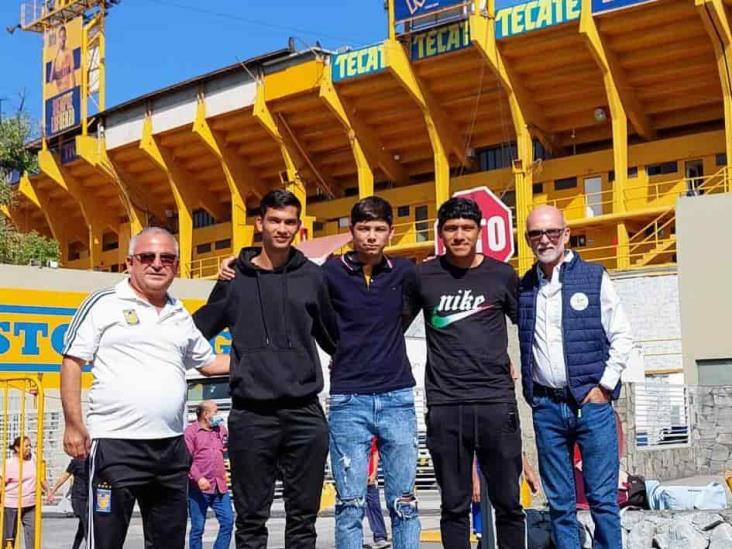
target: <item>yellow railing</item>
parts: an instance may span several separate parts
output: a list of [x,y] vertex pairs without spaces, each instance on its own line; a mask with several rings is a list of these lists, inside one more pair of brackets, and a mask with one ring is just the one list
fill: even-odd
[[434,229],[436,219],[433,218],[422,221],[411,221],[403,223],[393,224],[394,234],[390,242],[390,246],[395,247],[423,243],[427,244],[434,241],[435,236]]
[[[3,503],[0,507],[0,529],[3,533],[2,549],[15,549],[21,546],[19,539],[23,537],[23,507],[23,494],[24,482],[17,480],[29,478],[28,471],[24,473],[23,468],[36,464],[33,474],[34,486],[34,500],[32,512],[35,516],[33,536],[33,549],[38,549],[42,546],[41,537],[42,490],[45,483],[44,433],[44,393],[40,379],[34,376],[20,377],[0,380],[0,398],[2,398],[2,427],[0,431],[0,445],[2,445],[2,465],[0,469],[2,480],[0,484],[0,499]],[[8,458],[7,449],[11,448],[15,438],[19,439],[18,471],[14,474],[16,486],[14,491],[17,495],[17,509],[9,507],[6,493],[9,479],[7,474]],[[28,415],[28,399],[33,399],[30,406],[36,414],[35,451],[36,460],[29,462],[24,458],[25,442],[26,437],[32,444],[32,438],[27,431],[29,426]],[[7,518],[7,512],[12,509],[15,515],[15,536],[6,537],[4,528]],[[11,407],[11,399],[15,405]]]
[[216,279],[218,272],[219,266],[222,260],[232,255],[231,252],[215,256],[193,260],[185,270],[181,264],[181,275],[188,278],[205,279]]
[[[731,188],[729,168],[725,167],[712,175],[704,177],[687,178],[658,181],[651,180],[647,182],[626,187],[623,192],[622,201],[626,212],[653,207],[666,207],[672,210],[675,206],[675,199],[680,196],[689,196],[730,192]],[[545,204],[555,206],[563,211],[567,219],[572,220],[590,218],[614,213],[614,190],[607,190],[589,193],[578,192],[572,195],[548,200],[545,195],[538,195],[534,202],[534,206]]]

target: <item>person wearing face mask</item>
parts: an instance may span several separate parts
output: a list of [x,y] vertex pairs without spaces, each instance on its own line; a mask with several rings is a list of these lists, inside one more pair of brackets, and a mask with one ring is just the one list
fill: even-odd
[[218,415],[218,408],[216,403],[211,400],[200,403],[196,408],[197,419],[186,428],[184,435],[186,445],[192,457],[192,463],[189,473],[190,484],[189,491],[189,513],[191,521],[191,527],[189,535],[189,549],[201,549],[207,511],[212,508],[219,523],[219,530],[213,549],[228,549],[231,541],[234,520],[231,501],[227,485],[224,457],[227,446],[228,433],[222,417]]
[[564,250],[571,236],[562,212],[552,206],[540,206],[529,214],[525,236],[538,262],[523,276],[519,290],[519,333],[524,397],[532,408],[540,472],[550,509],[553,530],[558,549],[579,549],[581,545],[577,519],[572,452],[575,443],[580,447],[587,498],[595,526],[593,546],[597,549],[621,548],[621,527],[617,499],[619,462],[618,441],[612,403],[619,395],[621,374],[627,363],[633,344],[630,326],[609,276],[601,265],[584,262],[575,251]]

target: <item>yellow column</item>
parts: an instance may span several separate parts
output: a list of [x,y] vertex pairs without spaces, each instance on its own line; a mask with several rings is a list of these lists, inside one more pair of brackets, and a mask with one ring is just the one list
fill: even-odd
[[[628,159],[628,119],[623,101],[621,97],[620,89],[616,82],[620,75],[615,75],[612,70],[614,66],[599,34],[592,12],[591,0],[583,0],[579,29],[580,34],[584,37],[595,60],[602,72],[604,85],[609,107],[612,124],[613,154],[615,178],[613,185],[613,213],[617,215],[622,214],[626,211],[626,203],[625,196],[627,185]],[[625,221],[621,219],[617,225],[617,233],[616,268],[622,268],[630,267],[628,234]]]
[[516,233],[519,272],[522,273],[529,269],[533,262],[533,256],[525,237],[527,217],[533,205],[533,140],[527,124],[523,106],[519,100],[513,83],[506,68],[495,37],[495,0],[488,0],[487,12],[481,10],[481,0],[476,0],[474,12],[470,17],[470,32],[472,41],[492,71],[497,77],[506,95],[516,136],[517,154],[518,158],[513,167],[516,202]]
[[319,95],[343,126],[347,134],[357,170],[359,198],[363,198],[374,194],[374,178],[373,171],[357,133],[354,129],[344,106],[333,84],[331,75],[332,69],[331,65],[326,65],[322,75]]
[[27,174],[23,174],[19,184],[18,191],[30,201],[36,205],[43,214],[50,228],[53,239],[58,242],[61,253],[61,260],[62,264],[68,261],[68,251],[70,242],[64,222],[58,215],[56,209],[46,200],[44,196],[38,193],[32,181]]
[[247,189],[256,189],[256,177],[240,157],[233,152],[229,150],[224,140],[210,127],[205,115],[205,103],[203,98],[199,98],[195,120],[193,126],[193,132],[218,159],[225,177],[231,198],[232,251],[236,252],[245,246],[249,246],[253,243],[254,229],[253,225],[247,223],[246,206],[246,197]]
[[732,166],[732,70],[729,65],[732,61],[732,31],[724,2],[720,0],[695,0],[695,6],[701,18],[714,49],[720,81],[723,93],[723,98],[725,122],[725,147],[728,167]]
[[307,215],[307,202],[306,189],[296,165],[292,154],[288,148],[276,122],[266,102],[265,87],[264,81],[260,80],[257,84],[257,88],[253,116],[276,142],[280,150],[285,166],[288,179],[286,188],[296,196],[302,205],[302,212],[301,216],[303,227],[307,231],[308,238],[312,238],[314,217]]
[[130,231],[133,235],[139,233],[145,225],[145,214],[135,206],[130,194],[130,190],[116,172],[106,153],[104,139],[88,136],[76,136],[76,153],[82,159],[104,179],[115,187],[121,203],[129,220]]
[[193,257],[193,243],[192,204],[184,198],[184,194],[178,182],[169,168],[168,163],[152,133],[152,123],[149,114],[145,119],[143,126],[143,132],[139,148],[144,152],[165,172],[176,207],[178,214],[178,236],[180,263],[180,276],[184,278],[190,278],[190,270]]
[[83,189],[82,185],[63,168],[58,160],[51,151],[43,147],[38,156],[39,167],[42,172],[72,196],[79,206],[87,228],[87,241],[89,252],[89,269],[93,269],[101,264],[101,236],[103,229],[107,226],[116,228],[116,220],[107,217],[109,210],[99,203],[91,193]]
[[384,42],[385,67],[389,68],[400,83],[416,102],[421,109],[433,152],[434,160],[435,184],[435,199],[437,208],[450,197],[450,169],[448,155],[436,123],[429,108],[428,103],[416,77],[402,44],[393,39],[389,39]]

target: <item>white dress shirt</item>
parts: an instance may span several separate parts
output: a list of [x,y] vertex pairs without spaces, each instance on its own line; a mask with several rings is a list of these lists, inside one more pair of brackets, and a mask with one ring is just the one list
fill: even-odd
[[[568,385],[563,342],[562,315],[563,300],[560,273],[563,264],[553,270],[551,280],[547,280],[538,264],[537,268],[540,284],[536,304],[536,318],[533,349],[534,366],[533,371],[533,380],[542,385],[554,388],[562,388]],[[610,391],[614,390],[628,361],[633,345],[630,325],[616,292],[614,286],[607,273],[604,273],[601,284],[601,322],[610,345],[609,356],[599,385]],[[573,252],[567,251],[563,263],[568,263],[573,257]]]

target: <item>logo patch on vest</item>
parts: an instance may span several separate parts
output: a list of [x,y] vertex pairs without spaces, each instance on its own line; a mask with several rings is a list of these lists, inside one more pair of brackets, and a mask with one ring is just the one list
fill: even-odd
[[583,311],[588,308],[589,302],[588,296],[585,293],[579,292],[572,295],[570,302],[571,307],[576,311]]

